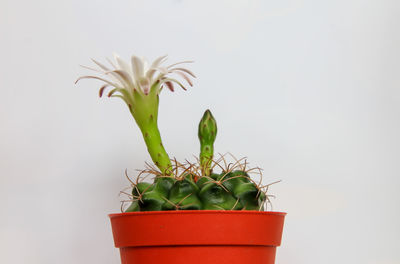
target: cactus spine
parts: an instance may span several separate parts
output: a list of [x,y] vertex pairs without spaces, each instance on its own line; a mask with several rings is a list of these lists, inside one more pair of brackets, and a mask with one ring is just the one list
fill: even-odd
[[202,169],[202,174],[205,176],[209,176],[211,173],[211,165],[214,151],[214,147],[213,145],[215,141],[217,132],[217,125],[215,120],[210,110],[207,109],[204,114],[199,124],[198,131],[198,137],[200,141],[200,165]]

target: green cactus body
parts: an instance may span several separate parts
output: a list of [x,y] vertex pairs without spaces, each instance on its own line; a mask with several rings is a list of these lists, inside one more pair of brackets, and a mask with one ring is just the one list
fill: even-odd
[[133,193],[134,197],[140,197],[140,200],[133,202],[126,212],[135,211],[183,210],[261,210],[266,198],[265,194],[259,191],[256,185],[248,179],[248,175],[242,171],[234,171],[228,173],[212,174],[213,177],[202,176],[196,183],[191,175],[178,179],[167,177],[157,177],[153,184],[147,183],[140,183],[134,188]]
[[170,177],[156,177],[154,183],[155,187],[154,189],[158,192],[164,197],[167,198],[169,195],[170,190],[175,183],[176,181],[174,178]]
[[250,182],[249,177],[247,173],[243,171],[237,170],[238,171],[227,172],[229,173],[224,172],[220,174],[220,176],[219,180],[222,180],[224,185],[229,191],[233,192],[236,186],[237,186],[243,183],[248,183]]
[[140,209],[139,202],[137,201],[133,201],[130,205],[125,211],[126,212],[133,212],[140,211]]
[[198,137],[200,141],[200,164],[202,168],[202,174],[206,176],[210,175],[211,171],[211,166],[214,150],[214,142],[216,138],[217,132],[217,125],[215,120],[210,110],[206,110],[199,124],[198,131]]
[[239,170],[222,175],[223,184],[240,202],[243,207],[248,210],[258,210],[260,206],[259,196],[260,192],[253,182],[250,181],[249,175],[245,172]]
[[259,210],[260,206],[258,196],[259,192],[255,185],[252,183],[245,183],[237,186],[236,187],[234,192],[234,196],[238,198],[243,207],[247,210]]
[[232,210],[239,209],[237,201],[228,191],[221,186],[215,183],[209,183],[204,185],[199,194],[204,204],[204,208],[208,210]]
[[213,181],[213,180],[214,179],[209,176],[202,176],[204,177],[200,177],[196,182],[196,185],[200,188],[198,189],[202,189],[204,186],[205,185]]
[[156,184],[152,184],[143,182],[141,183],[140,183],[134,188],[132,193],[134,197],[138,197],[138,203],[140,207],[140,211],[157,211],[161,210],[163,202],[162,195],[159,191],[155,190]]
[[202,209],[202,204],[197,195],[199,191],[198,186],[194,182],[194,181],[189,178],[184,178],[184,179],[176,181],[172,187],[169,194],[168,202],[164,204],[165,210],[174,210],[172,209],[179,210],[177,209],[186,210],[198,210]]
[[151,191],[154,187],[153,184],[152,184],[145,182],[141,182],[134,186],[133,190],[132,188],[132,193],[134,200],[131,204],[126,210],[126,212],[143,211],[144,211],[145,206],[143,204],[143,194],[147,192],[147,191]]

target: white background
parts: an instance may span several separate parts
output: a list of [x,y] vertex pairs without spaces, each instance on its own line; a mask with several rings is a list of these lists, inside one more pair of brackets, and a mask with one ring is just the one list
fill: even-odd
[[238,1],[77,1],[58,1],[50,0],[22,1],[0,0],[0,263],[62,264],[67,263],[119,263],[119,254],[113,245],[108,213],[119,212],[119,191],[128,184],[122,173],[126,167],[132,173],[150,159],[138,129],[124,104],[118,99],[98,98],[98,81],[83,81],[74,86],[77,77],[88,72],[78,64],[91,65],[90,57],[102,61],[114,51],[127,59],[133,54],[142,55],[151,60],[161,55],[170,54],[170,63],[187,59],[196,60],[190,68],[198,75],[194,87],[188,91],[164,92],[161,97],[159,124],[167,152],[181,160],[198,154],[197,124],[204,110],[210,107],[220,127],[215,150],[223,153],[229,151],[238,156],[247,156],[252,165],[264,167],[264,183],[284,180],[271,188],[271,194],[277,195],[273,209],[288,212],[282,244],[278,251],[277,263],[328,264],[335,263],[400,264],[400,172],[400,67],[400,17],[400,2],[395,0],[283,1],[258,0]]

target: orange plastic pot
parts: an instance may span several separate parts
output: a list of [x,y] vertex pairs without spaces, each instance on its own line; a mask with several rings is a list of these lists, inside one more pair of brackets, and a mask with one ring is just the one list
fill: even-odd
[[194,211],[162,211],[122,213],[109,215],[111,222],[115,245],[120,251],[122,264],[179,264],[183,263],[198,264],[221,264],[225,263],[234,264],[246,264],[250,263],[259,264],[274,264],[276,248],[281,242],[285,213],[277,212],[237,211],[217,211],[198,210]]

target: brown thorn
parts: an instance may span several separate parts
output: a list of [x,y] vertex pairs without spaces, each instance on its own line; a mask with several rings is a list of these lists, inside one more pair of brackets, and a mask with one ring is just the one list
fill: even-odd
[[192,167],[191,163],[188,168],[187,168],[182,172],[180,176],[184,177],[184,174],[192,168]]
[[233,207],[232,206],[231,210],[235,210],[234,209],[238,203],[239,202],[239,198],[238,198],[235,203]]
[[[271,212],[273,210],[273,206],[272,203],[268,197],[267,195],[266,197],[267,203],[269,203],[271,207]],[[268,209],[268,208],[267,207],[267,209]]]
[[132,185],[134,185],[134,183],[129,177],[127,171],[127,167],[125,170],[125,175],[129,182],[131,182]]
[[265,188],[277,183],[281,182],[283,180],[279,180],[274,182],[273,182],[263,186],[261,186],[261,188]]
[[183,198],[183,199],[178,202],[179,207],[180,206],[182,202],[190,196],[193,194],[191,193],[189,194]]
[[141,196],[153,185],[149,184],[143,191],[140,195]]
[[132,185],[125,187],[121,190],[124,191],[125,191],[132,188],[134,186]]
[[177,205],[173,203],[173,202],[166,198],[167,197],[162,196],[162,197],[165,201],[169,203],[175,207],[177,206]]
[[123,200],[120,202],[132,202],[134,200]]
[[257,167],[260,175],[260,180],[258,186],[261,186],[263,177],[263,175],[261,171],[261,168]]
[[220,156],[223,162],[224,162],[225,168],[227,168],[227,163],[225,158],[226,152],[223,156],[221,153],[218,153]]
[[175,171],[175,176],[178,176],[178,163],[176,159],[177,158],[174,158],[175,164],[175,168],[176,166]]
[[[134,187],[139,195],[140,197],[141,195],[139,189],[138,190],[137,185],[134,186]],[[140,198],[139,197],[139,199],[140,199]]]
[[247,174],[246,170],[247,160],[246,158],[244,162],[243,171],[245,171]]
[[239,165],[241,170],[244,171],[243,164],[239,163],[244,159],[246,159],[246,157],[242,157],[241,159],[237,159],[232,153],[228,152],[228,154],[237,162],[235,163]]
[[214,162],[214,166],[211,167],[212,171],[216,165],[217,166],[223,171],[224,171],[224,168],[218,163],[222,161],[217,161],[219,160],[215,161],[212,162]]
[[124,206],[125,202],[123,201],[121,201],[121,205],[120,210],[122,214],[124,211]]
[[218,205],[214,204],[213,205],[213,206],[221,210],[225,210],[224,211],[226,210],[222,207]]
[[262,211],[261,210],[264,206],[265,205],[265,201],[263,201],[260,205],[258,211]]
[[120,191],[119,196],[121,196],[121,194],[124,194],[131,197],[134,195],[124,192],[125,191]]
[[187,207],[186,208],[196,203],[194,202],[186,205],[181,206],[181,208]]
[[236,175],[238,176],[234,176],[230,178],[228,178],[223,180],[222,183],[226,181],[228,181],[232,179],[239,178],[245,178],[250,179],[250,177],[243,175]]
[[[258,167],[253,167],[255,168],[251,168],[245,171],[247,173],[251,173],[249,172],[254,173],[253,171],[256,170],[262,170]],[[256,171],[255,173],[257,173]]]

